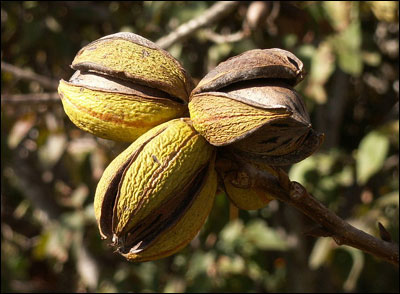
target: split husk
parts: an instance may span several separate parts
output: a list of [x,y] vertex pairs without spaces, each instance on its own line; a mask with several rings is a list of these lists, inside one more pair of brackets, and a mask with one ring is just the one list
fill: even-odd
[[210,144],[217,146],[227,146],[243,156],[261,160],[265,163],[273,165],[288,165],[302,160],[317,150],[322,141],[323,137],[312,129],[310,119],[302,99],[298,93],[292,87],[302,80],[305,75],[301,61],[290,52],[281,49],[249,50],[220,64],[204,77],[192,92],[189,105],[190,116],[197,131],[205,137]]
[[167,256],[174,253],[189,243],[199,231],[211,209],[216,191],[216,173],[214,169],[215,149],[208,142],[194,130],[189,119],[175,119],[160,125],[150,130],[133,143],[108,166],[99,182],[95,197],[95,213],[102,238],[111,239],[120,253],[130,260],[135,261],[150,260]]
[[106,36],[87,45],[78,52],[71,66],[76,71],[69,81],[61,80],[58,90],[66,113],[74,124],[80,128],[97,136],[111,140],[132,142],[151,128],[174,118],[186,116],[189,93],[193,88],[193,81],[177,60],[166,51],[147,39],[132,33],[119,33]]

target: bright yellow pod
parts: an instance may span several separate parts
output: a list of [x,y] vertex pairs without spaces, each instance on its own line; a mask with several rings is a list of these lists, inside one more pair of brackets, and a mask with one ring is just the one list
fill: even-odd
[[123,79],[137,82],[141,84],[159,89],[179,99],[183,102],[188,102],[189,95],[194,86],[191,77],[176,59],[170,54],[152,42],[138,35],[127,32],[122,32],[103,37],[83,47],[77,54],[71,65],[73,69],[84,71],[91,71],[104,74]]
[[99,182],[96,192],[94,204],[96,217],[101,234],[105,238],[110,238],[119,248],[119,252],[131,260],[142,261],[164,257],[174,253],[190,242],[200,229],[209,213],[213,203],[217,184],[214,162],[215,156],[214,147],[208,144],[204,138],[195,131],[189,119],[175,119],[155,127],[140,137],[110,163]]
[[[245,210],[255,210],[263,208],[273,199],[279,198],[278,194],[282,193],[280,182],[280,176],[278,170],[262,162],[249,160],[240,156],[238,156],[227,151],[222,154],[220,152],[217,162],[217,171],[219,175],[223,189],[230,200],[237,208]],[[258,173],[263,173],[262,181],[261,182]]]
[[237,184],[235,186],[235,179],[233,175],[229,175],[223,179],[226,194],[234,205],[240,209],[247,210],[257,210],[262,208],[266,206],[270,201],[274,199],[273,194],[263,188],[253,187],[251,185],[247,186],[241,186]]
[[201,189],[196,194],[193,204],[176,224],[167,231],[162,234],[155,242],[144,251],[137,253],[132,253],[122,254],[129,260],[139,262],[158,259],[169,256],[176,253],[188,245],[191,240],[196,236],[205,222],[212,208],[215,197],[217,185],[217,177],[213,162],[209,165],[206,177],[201,185]]
[[172,119],[186,116],[188,99],[190,93],[194,86],[191,77],[174,57],[154,43],[138,35],[126,32],[106,36],[90,43],[81,49],[74,58],[71,67],[77,71],[68,81],[61,80],[58,91],[61,97],[65,111],[73,123],[82,129],[95,135],[106,139],[131,142],[153,127]]
[[118,141],[132,142],[149,129],[171,119],[183,116],[187,110],[187,106],[172,100],[130,93],[116,92],[108,92],[101,89],[90,88],[61,80],[58,89],[65,112],[75,125],[83,130],[102,138]]

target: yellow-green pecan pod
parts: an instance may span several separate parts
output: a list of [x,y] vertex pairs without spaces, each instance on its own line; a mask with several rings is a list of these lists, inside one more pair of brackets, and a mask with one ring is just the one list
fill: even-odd
[[[118,247],[118,251],[129,259],[139,261],[160,258],[174,253],[188,243],[200,229],[206,218],[211,208],[216,190],[216,175],[214,169],[215,149],[201,135],[196,132],[188,118],[170,120],[152,129],[140,137],[110,163],[103,174],[97,186],[94,204],[96,217],[102,237],[111,239]],[[165,234],[169,234],[167,239],[164,238]],[[173,230],[177,225],[179,230]]]
[[68,82],[61,79],[58,90],[66,113],[76,126],[99,137],[119,141],[125,141],[132,142],[145,132],[153,127],[171,119],[185,115],[188,106],[178,101],[170,98],[169,95],[156,89],[98,74],[77,71]]
[[161,90],[179,99],[183,102],[187,102],[190,93],[194,86],[193,82],[190,76],[176,59],[166,51],[149,40],[133,33],[125,32],[115,33],[101,38],[88,44],[79,51],[72,63],[71,67],[76,70],[86,71],[90,71],[136,82],[143,85]]
[[223,178],[223,182],[226,194],[234,205],[240,209],[247,210],[255,210],[260,209],[266,206],[270,201],[274,199],[273,195],[268,191],[258,187],[253,186],[252,180],[245,172],[241,171],[237,171],[229,173]]
[[297,162],[312,154],[319,146],[321,142],[319,134],[312,130],[309,116],[302,99],[292,86],[302,80],[304,75],[303,64],[292,53],[279,49],[270,49],[260,50],[249,51],[226,61],[220,64],[202,79],[190,96],[189,111],[194,127],[214,146],[228,146],[244,156],[261,159],[267,164],[276,165],[285,165]]
[[193,196],[193,202],[187,210],[178,220],[174,225],[160,235],[147,249],[142,251],[138,250],[134,250],[123,255],[129,260],[138,262],[159,259],[173,254],[184,248],[197,234],[205,222],[212,208],[214,202],[217,186],[217,175],[214,168],[214,161],[211,161],[204,177],[199,177],[199,187]]
[[[220,180],[220,184],[228,197],[233,204],[240,209],[247,210],[256,210],[265,207],[271,200],[275,199],[277,194],[283,192],[282,188],[280,185],[280,178],[279,171],[272,167],[261,162],[253,162],[227,151],[222,151],[221,148],[216,165],[216,169],[219,175]],[[258,170],[263,172],[263,176],[262,183],[256,175]]]
[[71,67],[76,71],[69,81],[61,80],[58,90],[66,113],[74,124],[80,128],[102,138],[120,141],[133,141],[146,131],[159,124],[178,117],[186,116],[189,93],[195,87],[190,76],[175,58],[152,42],[142,37],[132,33],[118,33],[106,36],[91,43],[81,49],[73,61]]

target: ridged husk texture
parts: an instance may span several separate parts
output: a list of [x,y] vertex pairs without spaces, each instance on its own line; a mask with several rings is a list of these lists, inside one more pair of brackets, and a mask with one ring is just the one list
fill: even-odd
[[189,105],[190,116],[196,129],[212,144],[216,146],[227,146],[243,156],[260,160],[272,165],[288,165],[299,161],[311,155],[319,146],[323,137],[312,130],[309,116],[301,97],[292,87],[302,80],[305,75],[302,62],[290,52],[280,49],[257,49],[248,51],[221,63],[204,77],[192,92]]
[[80,128],[102,138],[132,142],[149,129],[171,119],[184,116],[187,111],[188,97],[194,85],[191,78],[175,58],[152,42],[140,36],[130,33],[119,33],[106,36],[89,44],[81,49],[76,56],[71,66],[76,72],[68,82],[61,79],[58,90],[66,113],[74,124]]
[[103,174],[97,187],[95,198],[95,213],[101,234],[105,238],[111,239],[120,253],[130,260],[135,261],[151,260],[171,255],[188,244],[198,232],[205,221],[211,209],[216,191],[217,180],[214,168],[215,148],[208,144],[205,139],[196,132],[189,119],[175,119],[155,127],[143,135],[112,161]]

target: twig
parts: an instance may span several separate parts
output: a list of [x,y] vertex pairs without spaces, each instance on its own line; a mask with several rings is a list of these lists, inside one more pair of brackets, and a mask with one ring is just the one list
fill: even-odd
[[399,262],[399,250],[398,245],[374,237],[354,227],[339,217],[334,213],[328,209],[321,203],[306,191],[306,189],[300,184],[296,182],[292,182],[291,185],[290,198],[286,198],[279,199],[293,206],[322,226],[330,235],[338,245],[347,245],[369,253],[398,266]]
[[398,266],[399,262],[399,248],[397,244],[379,239],[360,230],[354,227],[339,217],[327,208],[315,198],[299,183],[290,181],[287,174],[281,168],[275,168],[276,173],[280,176],[273,175],[266,170],[255,166],[257,165],[236,157],[236,160],[227,163],[221,160],[217,163],[216,167],[220,175],[229,171],[246,172],[250,179],[254,179],[253,187],[270,191],[277,199],[286,203],[294,207],[302,213],[306,215],[319,225],[318,229],[312,231],[310,235],[317,237],[332,237],[338,245],[347,245],[361,250],[384,260]]
[[156,44],[165,49],[170,47],[173,44],[181,40],[185,37],[191,34],[197,30],[207,25],[209,25],[217,21],[232,11],[241,1],[220,1],[215,4],[208,9],[201,15],[181,25],[175,30],[166,36],[159,39]]
[[280,3],[280,2],[273,1],[271,2],[272,6],[270,13],[266,19],[267,27],[270,34],[274,36],[278,33],[278,29],[276,24],[275,23],[276,18],[279,16],[280,8],[281,10]]
[[244,30],[250,30],[254,31],[264,27],[264,23],[267,25],[267,29],[270,35],[275,36],[278,31],[277,27],[275,23],[276,18],[279,16],[280,9],[280,2],[276,1],[253,1],[249,6],[246,15],[245,21],[243,24]]
[[55,93],[38,93],[24,94],[20,94],[8,95],[2,94],[1,100],[1,104],[14,104],[12,105],[19,104],[47,104],[60,103],[61,101],[59,96],[57,92],[53,92]]
[[17,77],[18,78],[34,81],[38,82],[40,84],[45,88],[51,90],[56,90],[58,86],[58,81],[47,77],[42,75],[37,74],[33,72],[26,70],[20,68],[10,64],[3,61],[1,61],[1,70],[7,72],[11,73]]
[[215,32],[209,29],[205,29],[203,32],[205,35],[205,37],[214,42],[218,44],[223,43],[230,43],[239,41],[246,37],[250,34],[250,30],[246,30],[248,31],[242,30],[235,33],[224,35],[215,33]]

